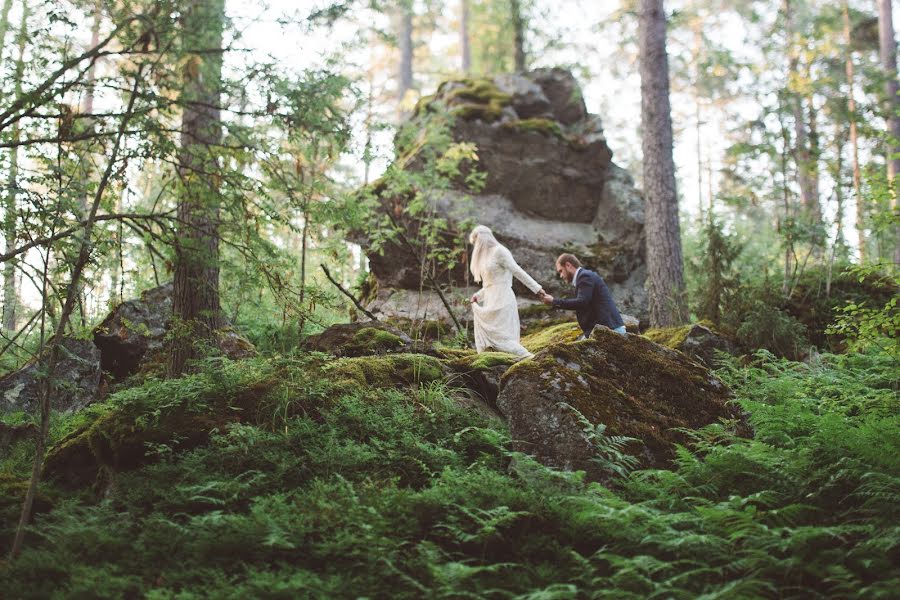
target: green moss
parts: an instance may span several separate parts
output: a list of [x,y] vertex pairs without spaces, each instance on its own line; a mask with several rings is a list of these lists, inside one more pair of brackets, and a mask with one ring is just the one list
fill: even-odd
[[391,387],[429,382],[443,378],[443,369],[439,360],[430,356],[418,354],[394,354],[396,355],[370,356],[340,359],[323,366],[323,371],[338,391],[349,391],[363,387]]
[[374,327],[368,327],[358,330],[348,345],[353,347],[358,353],[375,353],[399,348],[404,345],[403,340],[398,336],[388,331]]
[[444,96],[447,102],[452,106],[451,113],[460,118],[467,120],[479,119],[490,122],[499,119],[505,106],[510,104],[512,97],[500,91],[490,79],[483,78],[481,79],[466,79],[461,82],[462,86],[452,89]]
[[531,352],[536,352],[550,345],[566,342],[573,342],[582,333],[577,324],[567,321],[567,322],[544,328],[530,335],[525,336],[521,340],[522,345]]
[[[646,331],[643,335],[650,340],[661,345],[674,349],[679,349],[686,339],[694,325],[695,324],[688,324],[683,326],[664,328],[653,328]],[[702,321],[696,324],[712,329],[712,324],[706,321]]]
[[506,122],[502,126],[507,129],[522,132],[536,132],[548,135],[552,135],[564,140],[567,138],[558,122],[552,119],[540,118],[534,118],[530,119],[523,119]]
[[509,367],[520,360],[519,356],[503,352],[489,352],[475,353],[470,351],[467,355],[462,356],[452,361],[452,366],[458,370],[487,370],[499,366]]

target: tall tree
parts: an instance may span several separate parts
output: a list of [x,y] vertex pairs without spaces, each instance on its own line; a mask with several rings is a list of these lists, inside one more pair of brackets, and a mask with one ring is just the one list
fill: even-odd
[[461,61],[461,68],[464,74],[469,74],[471,70],[471,53],[469,29],[470,9],[470,0],[461,0],[460,31]]
[[[3,227],[7,253],[16,247],[16,218],[19,181],[18,149],[17,145],[20,140],[20,126],[18,120],[12,125],[10,159],[7,190],[4,207],[4,222]],[[8,333],[16,330],[16,313],[18,302],[18,296],[16,286],[16,278],[17,260],[11,259],[4,264],[3,281],[4,298],[2,320],[3,327]],[[14,98],[20,98],[23,92],[22,81],[24,74],[24,58],[28,35],[28,21],[30,8],[26,0],[22,6],[22,11],[17,39],[17,53],[14,71]]]
[[855,77],[854,70],[851,28],[848,0],[843,0],[842,7],[843,34],[845,46],[845,72],[848,86],[847,97],[847,106],[849,125],[849,135],[851,147],[851,154],[854,198],[856,203],[856,226],[859,240],[858,247],[861,262],[865,260],[866,237],[865,232],[865,204],[861,192],[861,172],[859,162],[857,111],[854,90]]
[[526,57],[524,45],[525,25],[522,9],[521,0],[510,0],[511,22],[513,29],[514,53],[514,66],[517,73],[525,72],[526,68]]
[[403,103],[407,93],[413,86],[413,43],[412,39],[413,31],[413,10],[411,0],[403,0],[400,4],[400,23],[398,41],[400,56],[398,79],[398,102],[403,110]]
[[[879,41],[881,64],[885,81],[885,102],[887,125],[887,174],[889,182],[895,186],[892,196],[891,207],[893,211],[897,210],[897,195],[895,178],[900,171],[900,117],[897,113],[900,106],[897,96],[898,92],[897,69],[897,49],[894,34],[892,16],[892,0],[878,0],[879,16]],[[900,227],[894,233],[894,262],[900,265]]]
[[648,278],[647,286],[651,324],[655,326],[672,326],[687,322],[688,316],[684,288],[683,262],[673,152],[673,139],[669,90],[669,73],[666,49],[666,20],[662,0],[640,0],[639,51],[641,86],[643,169],[644,189],[646,204],[646,227]]
[[180,326],[172,348],[170,374],[177,375],[184,373],[187,361],[198,355],[197,341],[212,342],[220,325],[219,273],[219,217],[220,213],[216,149],[222,138],[220,107],[222,80],[222,45],[225,13],[223,0],[188,0],[182,16],[182,36],[185,54],[181,98],[183,108],[179,170],[182,188],[177,211],[179,226],[174,277],[173,312]]
[[804,110],[802,89],[808,78],[804,79],[800,70],[800,62],[801,46],[796,24],[796,1],[784,0],[783,7],[787,44],[788,66],[788,88],[795,133],[794,157],[797,168],[801,207],[808,220],[813,220],[820,212],[817,186],[816,162],[810,147],[810,141],[808,136],[806,115]]
[[12,4],[12,0],[4,0],[3,6],[0,10],[0,60],[2,56],[5,45],[5,38],[9,23],[9,15]]

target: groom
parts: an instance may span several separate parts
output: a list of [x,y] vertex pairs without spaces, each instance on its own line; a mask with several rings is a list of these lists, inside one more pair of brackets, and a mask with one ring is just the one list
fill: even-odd
[[596,325],[605,326],[622,335],[626,335],[626,329],[622,318],[603,279],[594,272],[583,268],[579,260],[573,254],[561,254],[556,260],[556,269],[561,279],[576,286],[576,297],[572,299],[555,299],[544,291],[541,296],[541,301],[556,308],[576,311],[577,319],[583,333],[579,340],[589,336]]

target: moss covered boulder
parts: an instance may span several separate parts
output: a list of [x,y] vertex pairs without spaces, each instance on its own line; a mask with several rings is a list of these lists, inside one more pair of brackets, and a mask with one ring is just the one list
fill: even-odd
[[318,334],[312,335],[307,338],[304,345],[309,350],[329,353],[341,357],[356,357],[369,355],[410,352],[415,348],[419,350],[424,349],[403,332],[396,328],[382,323],[367,321],[363,322],[336,324]]
[[599,327],[590,339],[577,342],[550,343],[532,359],[520,362],[508,370],[503,378],[497,405],[508,422],[515,449],[533,455],[546,465],[569,470],[585,470],[591,478],[602,479],[606,473],[594,459],[597,448],[585,426],[606,425],[605,434],[635,438],[626,451],[639,458],[643,466],[665,467],[674,455],[675,444],[688,442],[688,436],[679,429],[694,429],[723,420],[743,433],[748,433],[740,410],[730,402],[731,394],[727,387],[706,369],[677,352],[638,336],[622,336]]
[[691,358],[709,367],[715,366],[716,352],[724,352],[735,356],[738,352],[737,344],[724,335],[717,332],[707,323],[697,323],[678,327],[649,329],[644,335],[654,342],[679,351]]

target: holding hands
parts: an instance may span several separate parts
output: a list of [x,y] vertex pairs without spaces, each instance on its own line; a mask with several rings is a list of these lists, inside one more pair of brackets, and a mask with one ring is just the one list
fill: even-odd
[[554,300],[553,296],[549,294],[542,289],[537,292],[538,297],[544,304],[548,305],[552,304],[553,300]]

